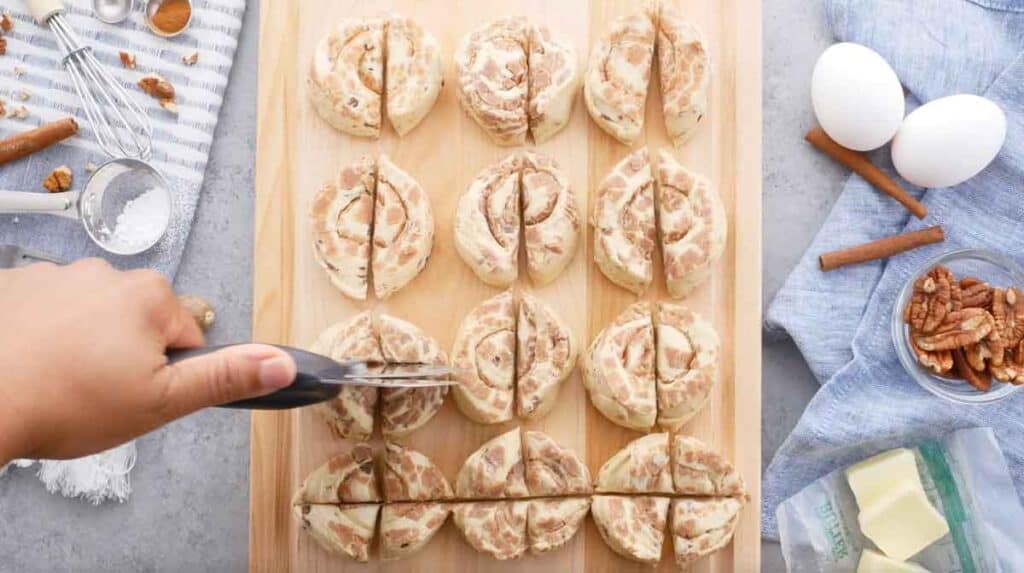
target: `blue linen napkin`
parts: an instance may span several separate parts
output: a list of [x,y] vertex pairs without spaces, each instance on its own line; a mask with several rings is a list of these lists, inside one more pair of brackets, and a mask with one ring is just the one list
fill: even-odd
[[[853,174],[821,230],[768,309],[765,327],[770,331],[783,331],[793,338],[822,386],[764,474],[761,524],[765,538],[778,538],[774,512],[778,504],[821,476],[856,461],[866,453],[856,445],[880,440],[878,449],[893,447],[956,429],[978,426],[992,426],[1004,451],[1019,495],[1024,485],[1024,392],[989,406],[957,406],[930,395],[909,378],[898,361],[888,327],[897,292],[924,262],[940,253],[972,246],[1000,251],[1024,262],[1024,0],[827,0],[827,16],[837,41],[854,41],[875,49],[890,63],[908,92],[908,110],[938,97],[960,93],[980,94],[996,102],[1008,116],[1007,142],[995,161],[980,174],[955,188],[924,191],[907,186],[930,210],[924,222],[912,217],[900,206]],[[879,261],[823,273],[818,268],[818,254],[896,233],[938,224],[944,228],[947,241]],[[871,157],[891,173],[887,146]]]

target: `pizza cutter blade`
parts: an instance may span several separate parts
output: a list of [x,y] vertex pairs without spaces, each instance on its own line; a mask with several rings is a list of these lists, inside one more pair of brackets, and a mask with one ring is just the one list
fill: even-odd
[[[288,386],[267,395],[220,405],[227,408],[258,410],[275,410],[295,408],[327,401],[336,397],[344,386],[353,386],[393,389],[445,387],[457,384],[457,382],[439,377],[450,375],[451,371],[447,366],[415,364],[398,364],[376,365],[360,361],[339,362],[326,356],[288,346],[273,345],[290,355],[296,361],[297,373],[295,380]],[[185,349],[171,349],[167,351],[168,362],[173,363],[214,352],[235,344]]]

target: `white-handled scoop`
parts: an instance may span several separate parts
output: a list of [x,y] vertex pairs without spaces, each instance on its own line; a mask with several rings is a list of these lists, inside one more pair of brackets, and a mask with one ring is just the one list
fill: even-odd
[[96,170],[88,181],[84,190],[50,194],[12,191],[0,191],[0,213],[40,213],[80,219],[89,237],[105,251],[120,255],[133,255],[146,251],[157,243],[167,231],[172,215],[172,201],[166,180],[148,163],[136,159],[122,158],[105,163]]

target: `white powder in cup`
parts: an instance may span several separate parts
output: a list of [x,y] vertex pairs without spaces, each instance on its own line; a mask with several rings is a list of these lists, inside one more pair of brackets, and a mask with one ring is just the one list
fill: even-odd
[[125,251],[138,251],[152,245],[164,232],[168,225],[170,214],[166,191],[161,188],[151,188],[125,204],[123,211],[117,217],[113,232],[110,237],[109,244],[112,248]]

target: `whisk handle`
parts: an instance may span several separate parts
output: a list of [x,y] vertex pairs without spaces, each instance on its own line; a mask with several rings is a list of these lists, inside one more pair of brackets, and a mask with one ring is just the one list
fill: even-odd
[[31,14],[38,24],[44,25],[49,18],[56,14],[64,11],[64,5],[62,0],[25,0]]

